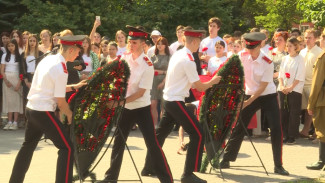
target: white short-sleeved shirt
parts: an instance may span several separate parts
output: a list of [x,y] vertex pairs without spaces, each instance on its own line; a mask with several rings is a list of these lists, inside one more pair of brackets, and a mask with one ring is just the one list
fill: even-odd
[[215,48],[215,43],[218,41],[223,41],[225,43],[225,47],[224,52],[227,52],[227,46],[226,42],[220,37],[218,36],[214,38],[207,37],[201,41],[199,49],[199,52],[203,53],[202,50],[203,48],[207,47],[208,49],[209,50],[205,51],[206,55],[210,56],[212,57],[216,55]]
[[262,92],[261,96],[267,95],[269,94],[276,93],[276,87],[273,81],[274,64],[273,63],[270,58],[269,58],[262,52],[261,52],[256,60],[253,60],[251,56],[248,52],[243,52],[239,55],[242,62],[244,68],[245,78],[245,89],[246,87],[245,94],[247,95],[251,95],[255,94],[259,87],[261,82],[268,82],[268,84],[264,91]]
[[[139,57],[134,60],[132,57],[132,54],[124,54],[121,59],[125,59],[127,62],[130,68],[131,74],[128,82],[128,86],[127,90],[126,97],[128,97],[135,93],[141,88],[146,90],[143,96],[129,103],[125,104],[125,108],[130,109],[130,110],[139,108],[147,106],[151,104],[150,95],[150,91],[152,88],[154,74],[154,70],[153,65],[149,58],[143,53],[139,56]],[[147,60],[148,59],[146,62],[145,58],[145,56]]]
[[92,67],[92,62],[91,57],[86,54],[83,54],[82,57],[84,62],[86,66],[86,68],[82,71],[88,72],[92,72],[93,68]]
[[118,50],[116,55],[119,56],[120,55],[121,56],[127,51],[127,47],[126,46],[124,47],[118,47]]
[[311,86],[312,82],[313,67],[317,59],[323,51],[321,48],[316,45],[311,49],[309,51],[307,47],[300,51],[300,55],[304,58],[306,71],[305,80],[305,86]]
[[30,55],[26,57],[27,72],[28,73],[34,73],[36,68],[36,63],[35,56],[31,55]]
[[172,43],[169,48],[170,48],[171,52],[172,51],[171,55],[176,52],[178,47],[181,45],[184,45],[180,42],[176,41],[177,42]]
[[266,55],[269,55],[270,50],[269,49],[271,46],[268,44],[266,44],[263,48],[259,49]]
[[9,62],[5,61],[5,58],[7,54],[3,54],[1,60],[1,64],[4,64],[5,66],[5,72],[19,72],[19,63],[17,62],[15,62],[15,55],[11,54]]
[[[278,78],[282,78],[284,83],[284,86],[290,86],[295,81],[293,80],[298,80],[300,82],[294,87],[293,91],[300,93],[302,93],[305,79],[305,65],[303,57],[300,55],[295,56],[297,57],[292,57],[289,55],[286,56],[282,58],[282,62],[281,64]],[[285,72],[290,74],[290,78],[286,78]],[[279,85],[278,90],[280,90],[280,86]]]
[[189,95],[189,90],[194,82],[200,80],[196,69],[196,65],[194,61],[192,53],[188,48],[184,47],[184,48],[174,53],[169,62],[166,78],[165,85],[163,97],[165,100],[170,101],[184,101],[186,97],[190,96]]
[[222,64],[227,60],[227,57],[225,56],[218,58],[220,57],[215,56],[213,57],[211,57],[208,63],[208,70],[210,74],[213,74],[220,66]]
[[33,110],[40,111],[50,111],[54,112],[56,108],[57,104],[56,98],[64,98],[66,94],[66,87],[67,83],[68,75],[65,58],[59,53],[58,54],[45,57],[38,65],[34,74],[31,87],[29,93],[27,97],[28,100],[27,107]]

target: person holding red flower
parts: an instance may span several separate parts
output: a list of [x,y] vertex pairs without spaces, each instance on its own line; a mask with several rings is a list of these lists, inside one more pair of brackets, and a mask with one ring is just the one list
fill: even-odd
[[287,54],[285,50],[286,46],[286,42],[288,38],[288,32],[280,31],[282,32],[276,32],[273,37],[274,45],[275,43],[275,48],[271,47],[269,49],[269,56],[272,60],[274,64],[274,74],[273,76],[275,85],[278,86],[278,80],[279,70],[282,60],[283,57],[287,55]]
[[84,62],[86,66],[86,68],[82,71],[80,72],[81,78],[81,80],[85,79],[92,75],[92,73],[96,71],[96,70],[100,65],[98,57],[92,50],[91,52],[91,41],[89,37],[86,37],[83,41],[82,45],[83,49],[81,50],[81,54]]
[[3,104],[2,113],[8,113],[8,123],[4,126],[3,130],[17,130],[18,126],[17,124],[19,113],[22,114],[23,112],[22,88],[21,86],[22,80],[22,76],[19,76],[21,73],[20,67],[21,63],[21,58],[19,52],[19,48],[16,40],[12,39],[6,46],[6,54],[3,54],[1,61],[1,73],[3,77]]
[[284,143],[291,144],[295,144],[295,139],[299,134],[300,114],[301,110],[302,94],[305,78],[305,66],[303,57],[299,53],[299,41],[295,37],[291,37],[293,38],[288,39],[286,46],[289,55],[284,57],[280,67],[278,80],[279,80],[278,92],[280,100],[281,118],[284,137]]
[[154,75],[153,84],[151,92],[151,111],[152,113],[155,126],[157,126],[158,122],[158,112],[157,110],[158,102],[159,100],[161,105],[163,102],[163,97],[162,99],[163,94],[163,90],[165,82],[166,73],[168,66],[169,61],[171,56],[169,51],[168,42],[166,38],[164,37],[160,37],[157,42],[154,54],[151,58],[152,63],[153,61],[154,71]]

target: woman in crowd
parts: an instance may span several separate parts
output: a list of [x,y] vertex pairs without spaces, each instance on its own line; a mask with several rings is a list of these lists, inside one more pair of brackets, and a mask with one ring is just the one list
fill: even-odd
[[233,49],[234,54],[237,54],[238,56],[238,54],[242,49],[242,45],[241,40],[235,40],[234,44]]
[[24,31],[22,34],[23,41],[24,51],[27,43],[28,38],[31,33],[27,31]]
[[21,33],[17,30],[13,30],[10,35],[10,39],[15,39],[18,45],[19,54],[20,54],[24,51],[23,38]]
[[5,48],[8,43],[9,43],[10,39],[10,34],[7,32],[2,32],[1,35],[1,46],[0,44],[1,48],[1,51],[4,53],[6,53],[6,49]]
[[120,56],[124,53],[125,53],[127,49],[125,48],[127,48],[126,45],[126,33],[121,30],[118,30],[116,33],[115,40],[118,46],[118,48],[117,55],[121,55]]
[[207,75],[212,75],[220,66],[222,64],[228,59],[226,58],[228,57],[224,56],[225,44],[223,41],[217,41],[215,44],[215,46],[216,56],[210,58],[210,60],[208,62],[208,71]]
[[6,54],[3,55],[1,61],[1,73],[3,77],[3,113],[8,113],[8,122],[3,129],[6,130],[17,130],[18,126],[17,124],[19,113],[23,113],[23,107],[22,92],[21,83],[23,78],[20,74],[20,65],[21,61],[19,51],[18,45],[16,39],[11,39],[9,43],[6,46]]
[[24,80],[24,97],[27,97],[28,92],[31,85],[32,80],[36,67],[40,61],[40,59],[36,59],[43,55],[43,54],[38,48],[38,39],[36,34],[30,34],[27,40],[27,44],[25,50],[22,55],[21,57],[22,59],[22,65],[21,63],[22,68],[22,72]]
[[283,57],[287,55],[286,50],[285,52],[286,42],[288,38],[288,32],[282,31],[281,32],[277,32],[275,33],[273,38],[274,42],[276,48],[270,50],[269,55],[272,60],[274,64],[274,72],[273,79],[274,77],[274,82],[278,87],[278,79],[279,71],[282,60]]
[[82,45],[83,49],[81,50],[81,54],[84,62],[86,66],[85,70],[84,70],[80,72],[81,76],[81,80],[83,80],[89,77],[93,72],[97,70],[97,69],[100,65],[97,55],[92,51],[91,52],[90,44],[91,46],[90,38],[88,37],[86,37],[83,41]]
[[100,63],[104,62],[105,64],[107,61],[107,59],[109,55],[109,41],[107,40],[103,40],[102,42],[101,40],[100,46],[99,59]]
[[295,37],[291,37],[293,38],[288,39],[286,46],[289,55],[283,57],[279,72],[279,84],[278,88],[281,107],[281,118],[283,129],[284,136],[285,138],[283,142],[289,144],[295,144],[295,139],[299,134],[300,114],[301,110],[302,94],[305,78],[305,66],[304,59],[299,53],[299,41]]
[[[161,37],[160,37],[157,42],[155,49],[154,55],[150,58],[153,63],[154,69],[154,73],[153,86],[151,92],[151,110],[153,117],[154,123],[157,127],[158,121],[158,111],[157,109],[158,105],[159,100],[161,105],[163,103],[163,99],[162,94],[163,96],[163,90],[165,82],[166,73],[168,65],[170,59],[170,55],[167,38]],[[163,109],[162,107],[159,109]]]
[[300,51],[305,48],[305,42],[303,36],[298,36],[297,39],[299,42],[299,51]]
[[52,46],[51,42],[51,38],[52,34],[49,30],[45,29],[41,31],[40,36],[41,40],[41,44],[39,46],[39,50],[44,53],[49,52],[47,51],[51,51]]
[[93,51],[97,56],[98,58],[100,54],[100,44],[96,43],[91,43],[91,51]]
[[228,58],[232,56],[234,53],[233,48],[235,39],[232,37],[230,37],[226,39],[227,47],[228,51],[227,49],[228,53],[227,51],[227,56]]

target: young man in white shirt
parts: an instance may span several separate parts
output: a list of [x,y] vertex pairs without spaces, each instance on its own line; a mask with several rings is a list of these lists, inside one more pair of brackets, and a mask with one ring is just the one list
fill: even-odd
[[306,72],[305,77],[305,81],[303,90],[302,95],[302,109],[305,110],[305,117],[304,126],[301,132],[299,133],[304,136],[308,136],[309,131],[312,121],[312,116],[308,114],[307,110],[306,110],[311,89],[312,81],[312,74],[314,65],[317,59],[323,51],[321,48],[316,45],[317,35],[316,31],[313,29],[307,29],[304,34],[306,46],[307,47],[300,51],[300,55],[304,57],[305,63]]
[[212,17],[208,22],[209,30],[209,36],[202,40],[200,44],[199,51],[199,58],[208,62],[210,58],[216,55],[215,49],[214,49],[216,41],[222,41],[226,44],[224,52],[228,53],[227,52],[227,45],[225,41],[220,37],[218,35],[218,31],[220,30],[222,23],[220,19],[216,17]]
[[247,51],[241,53],[240,58],[244,67],[245,77],[246,99],[243,104],[243,108],[240,119],[243,121],[238,121],[230,137],[224,153],[223,159],[220,163],[220,168],[230,168],[230,164],[229,161],[235,161],[245,134],[242,123],[247,127],[252,117],[258,109],[263,109],[268,120],[271,131],[271,139],[273,154],[274,166],[274,172],[283,175],[290,175],[282,166],[282,144],[283,138],[280,119],[279,108],[277,100],[276,86],[273,81],[273,76],[274,66],[272,61],[264,53],[260,51],[262,41],[266,38],[265,34],[258,32],[253,32],[244,35]]
[[[185,97],[189,97],[189,89],[193,86],[200,91],[204,91],[220,81],[221,77],[216,75],[209,82],[203,83],[201,82],[196,69],[196,65],[194,61],[192,53],[197,51],[204,31],[200,30],[189,30],[185,29],[184,33],[185,39],[185,47],[174,54],[169,63],[163,97],[165,101],[164,104],[164,112],[156,133],[160,145],[163,145],[166,138],[173,129],[175,122],[180,124],[189,135],[190,136],[190,140],[183,174],[181,178],[181,183],[206,183],[206,181],[196,176],[193,172],[199,171],[201,162],[204,142],[204,136],[201,125],[198,122],[194,114],[188,111],[185,106]],[[147,153],[146,162],[143,171],[150,171],[150,167],[153,165],[152,161],[154,158],[151,154]]]
[[67,115],[68,124],[71,124],[72,118],[72,113],[65,99],[66,92],[79,88],[86,84],[83,82],[73,85],[67,85],[68,73],[66,65],[66,62],[73,62],[78,55],[82,45],[82,41],[86,36],[71,36],[61,37],[61,48],[58,54],[49,56],[43,59],[39,64],[35,72],[30,90],[27,99],[29,100],[26,107],[27,126],[26,129],[24,142],[16,158],[11,177],[9,182],[14,183],[23,182],[28,169],[35,149],[43,134],[45,134],[54,144],[59,149],[58,156],[56,178],[56,183],[72,183],[73,155],[73,147],[69,135],[65,131],[62,122],[56,117],[54,113],[57,105],[63,114]]
[[184,26],[180,25],[178,27],[177,25],[176,31],[176,35],[178,40],[170,45],[170,49],[172,50],[172,54],[176,52],[179,46],[184,44],[183,42],[184,30]]
[[156,44],[158,40],[162,35],[161,34],[158,30],[153,30],[150,36],[152,40],[153,44],[154,45],[150,48],[149,49],[147,52],[147,56],[150,58],[154,55],[154,51],[156,46]]
[[125,147],[125,142],[127,139],[130,131],[136,122],[137,123],[142,133],[148,149],[148,151],[153,157],[152,163],[154,164],[153,169],[160,181],[164,183],[173,183],[173,178],[168,163],[161,147],[158,142],[155,132],[154,124],[151,112],[151,108],[150,91],[152,87],[154,73],[153,64],[143,52],[143,47],[148,34],[144,31],[142,27],[138,27],[126,26],[129,30],[128,44],[129,44],[130,53],[123,55],[121,59],[125,59],[129,65],[131,73],[128,83],[125,108],[123,110],[123,114],[117,126],[117,130],[112,151],[110,168],[105,172],[105,179],[100,182],[104,183],[108,182],[113,183],[117,182],[123,158],[123,155]]

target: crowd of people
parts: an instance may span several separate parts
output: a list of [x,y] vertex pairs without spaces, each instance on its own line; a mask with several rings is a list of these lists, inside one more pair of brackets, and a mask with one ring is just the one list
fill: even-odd
[[[214,17],[208,21],[208,36],[204,30],[195,30],[191,27],[179,25],[176,29],[177,41],[171,44],[159,30],[153,30],[149,35],[141,26],[136,28],[129,26],[129,35],[122,30],[116,32],[114,42],[106,36],[101,36],[96,30],[101,24],[100,20],[96,19],[90,35],[85,37],[82,42],[82,48],[74,61],[66,64],[68,76],[67,85],[77,84],[86,79],[101,66],[114,60],[119,57],[130,60],[131,76],[138,77],[143,72],[145,77],[138,80],[132,79],[129,83],[126,108],[127,117],[122,117],[121,123],[125,123],[125,128],[119,129],[128,136],[129,131],[128,127],[136,128],[135,123],[139,125],[145,139],[149,144],[145,167],[141,173],[144,176],[157,175],[162,182],[173,182],[168,164],[160,147],[172,129],[179,130],[180,142],[178,153],[186,152],[186,146],[184,140],[184,129],[190,136],[187,162],[181,182],[205,182],[198,177],[194,177],[192,172],[197,170],[202,153],[203,143],[202,130],[193,111],[185,104],[193,103],[197,100],[191,89],[192,85],[201,92],[219,82],[220,78],[213,75],[233,54],[239,55],[244,66],[246,87],[246,98],[243,108],[243,120],[247,126],[257,109],[261,109],[263,126],[265,131],[270,129],[274,156],[275,172],[284,175],[290,175],[282,166],[282,142],[288,144],[294,144],[299,137],[315,138],[316,134],[312,122],[312,113],[307,108],[313,82],[313,67],[325,48],[325,33],[311,28],[302,33],[298,29],[286,30],[280,29],[270,30],[254,28],[248,33],[243,34],[239,31],[219,37],[219,30],[223,27],[220,18]],[[40,37],[27,31],[21,32],[17,30],[1,33],[1,71],[2,113],[8,114],[8,122],[1,127],[5,130],[17,130],[19,119],[19,114],[23,114],[27,101],[27,96],[32,85],[33,77],[37,67],[47,55],[55,55],[61,45],[65,43],[62,37],[74,35],[69,29],[53,34],[45,29],[40,32]],[[237,125],[229,141],[221,167],[229,168],[229,161],[235,160],[240,147],[240,140],[244,136],[242,128]],[[119,170],[123,155],[119,155],[124,149],[124,143],[117,137],[113,151],[111,166],[119,168],[115,169],[110,168],[106,174],[109,180],[118,178]],[[154,133],[144,130],[146,125],[138,121],[131,123],[135,119],[148,121],[139,114],[145,115],[151,114],[157,138],[154,142]],[[139,62],[138,57],[150,59],[153,66],[152,71],[140,62],[132,66],[133,62]],[[207,83],[198,83],[198,75],[210,75],[213,79]],[[66,100],[76,91],[67,89]],[[149,165],[155,161],[166,166]],[[303,129],[299,132],[299,124],[304,123]],[[185,58],[180,58],[184,56],[193,62],[189,64]],[[58,108],[55,115],[60,118]],[[325,163],[325,145],[323,158]],[[137,106],[133,103],[138,100]],[[281,109],[280,113],[275,111]],[[146,102],[147,97],[150,102]],[[188,113],[183,111],[192,111]]]

